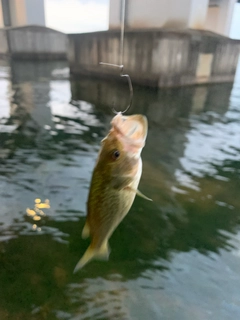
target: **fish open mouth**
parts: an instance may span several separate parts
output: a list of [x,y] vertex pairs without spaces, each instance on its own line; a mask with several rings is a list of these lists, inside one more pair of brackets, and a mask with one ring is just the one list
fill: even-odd
[[145,116],[139,114],[130,116],[124,116],[120,113],[113,118],[113,119],[111,123],[114,130],[119,134],[130,142],[131,140],[131,144],[137,145],[138,144],[144,146],[147,134],[148,126],[147,120]]

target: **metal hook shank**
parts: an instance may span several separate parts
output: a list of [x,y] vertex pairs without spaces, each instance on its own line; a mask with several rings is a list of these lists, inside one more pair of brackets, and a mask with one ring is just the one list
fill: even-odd
[[[120,69],[120,76],[122,77],[126,77],[128,81],[128,84],[130,93],[129,100],[129,104],[125,110],[120,113],[124,113],[128,111],[132,104],[133,96],[133,88],[130,76],[127,74],[123,74],[123,71],[124,65],[111,64],[109,63],[100,62],[101,65],[104,65],[112,67],[116,67]],[[113,107],[113,112],[115,113],[119,113],[114,109]]]
[[128,111],[132,104],[133,96],[133,88],[130,76],[127,74],[121,74],[121,77],[126,77],[128,81],[129,89],[130,93],[129,100],[129,104],[125,110],[120,113],[124,113]]

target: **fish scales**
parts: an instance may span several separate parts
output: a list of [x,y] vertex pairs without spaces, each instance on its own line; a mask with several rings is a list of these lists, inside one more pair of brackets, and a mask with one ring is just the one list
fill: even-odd
[[87,204],[87,219],[82,234],[84,238],[90,236],[91,240],[90,245],[80,260],[75,268],[75,273],[93,258],[107,259],[109,254],[109,248],[108,241],[115,229],[126,215],[130,209],[136,195],[138,186],[142,171],[141,151],[144,146],[147,134],[147,120],[143,115],[124,116],[119,112],[111,122],[112,126],[107,136],[103,139],[102,144],[93,173],[90,188]]

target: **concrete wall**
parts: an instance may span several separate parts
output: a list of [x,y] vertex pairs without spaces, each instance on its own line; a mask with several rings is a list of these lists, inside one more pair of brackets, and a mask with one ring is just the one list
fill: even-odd
[[196,0],[192,0],[191,2],[191,6],[189,18],[188,23],[188,28],[199,29],[206,29],[205,21],[206,21],[207,14],[208,8],[208,4],[209,0],[200,0],[202,1]]
[[[140,84],[163,87],[202,83],[233,81],[234,77],[240,50],[240,41],[229,39],[209,32],[192,30],[177,32],[159,30],[149,31],[129,31],[125,33],[123,62],[125,72],[129,73],[133,81]],[[100,61],[105,62],[119,64],[119,47],[120,43],[119,32],[115,31],[108,31],[83,34],[75,34],[69,35],[68,57],[70,65],[70,73],[92,75],[114,79],[120,79],[118,69],[98,65]]]
[[6,31],[4,29],[0,29],[0,58],[2,57],[6,57],[8,54],[9,53],[8,46]]
[[109,29],[116,29],[120,28],[121,20],[121,13],[120,15],[121,9],[121,0],[110,0],[109,7]]
[[25,1],[23,0],[9,0],[10,16],[11,22],[11,26],[20,26],[26,24],[27,19],[26,18]]
[[0,52],[6,48],[6,42],[8,45],[8,53],[12,58],[23,59],[33,58],[34,59],[45,59],[66,58],[67,46],[67,36],[63,33],[56,31],[52,29],[39,26],[27,26],[25,27],[21,27],[1,29],[0,32]]
[[218,21],[219,7],[217,6],[210,6],[208,9],[206,20],[206,29],[212,31],[216,29],[217,19]]
[[[158,28],[177,28],[181,29],[188,28],[203,29],[205,23],[208,5],[208,0],[156,0],[126,0],[125,19],[126,27],[133,29]],[[109,29],[115,29],[120,28],[121,22],[121,14],[122,0],[110,0],[109,23]]]
[[[10,22],[4,26],[13,26],[11,27],[18,26],[28,25],[32,24],[45,26],[44,0],[4,0],[5,16],[7,13],[8,17],[6,20]],[[0,14],[2,13],[2,9],[0,5]]]
[[2,7],[2,3],[0,0],[0,28],[3,28],[4,26],[3,14]]
[[237,0],[212,0],[208,9],[206,20],[205,29],[227,36],[229,36],[231,25],[234,7]]
[[[158,27],[159,23],[161,23],[161,21],[165,21],[162,25],[163,28],[180,28],[178,29],[184,28],[182,29],[188,28],[188,23],[191,7],[191,0],[187,0],[173,1],[175,0],[165,1],[162,0],[157,2],[158,7],[151,6],[150,8],[150,13],[148,17],[149,20],[151,20],[151,12],[162,12],[161,17],[157,18],[154,25],[151,27]],[[146,1],[145,4],[145,11],[149,10],[146,6]],[[143,18],[144,20],[144,16],[143,14]],[[136,6],[135,9],[136,11]]]
[[[140,29],[163,28],[186,29],[188,28],[209,30],[224,35],[229,35],[231,24],[234,7],[237,0],[147,0],[126,0],[125,15],[125,27],[131,29]],[[121,24],[121,16],[122,0],[110,0],[109,23],[109,29],[119,29]]]

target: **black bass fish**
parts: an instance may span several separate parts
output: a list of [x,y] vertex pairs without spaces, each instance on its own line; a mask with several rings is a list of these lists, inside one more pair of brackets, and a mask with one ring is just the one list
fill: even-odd
[[142,168],[141,151],[145,144],[148,127],[146,116],[140,115],[124,116],[119,112],[111,121],[112,126],[107,136],[102,140],[102,144],[93,173],[90,188],[87,204],[87,216],[85,225],[82,232],[82,238],[92,237],[90,245],[74,269],[74,274],[93,258],[107,259],[109,255],[109,248],[108,241],[115,229],[126,215],[130,209],[136,195],[137,194],[151,201],[138,190],[138,186],[142,172]]

